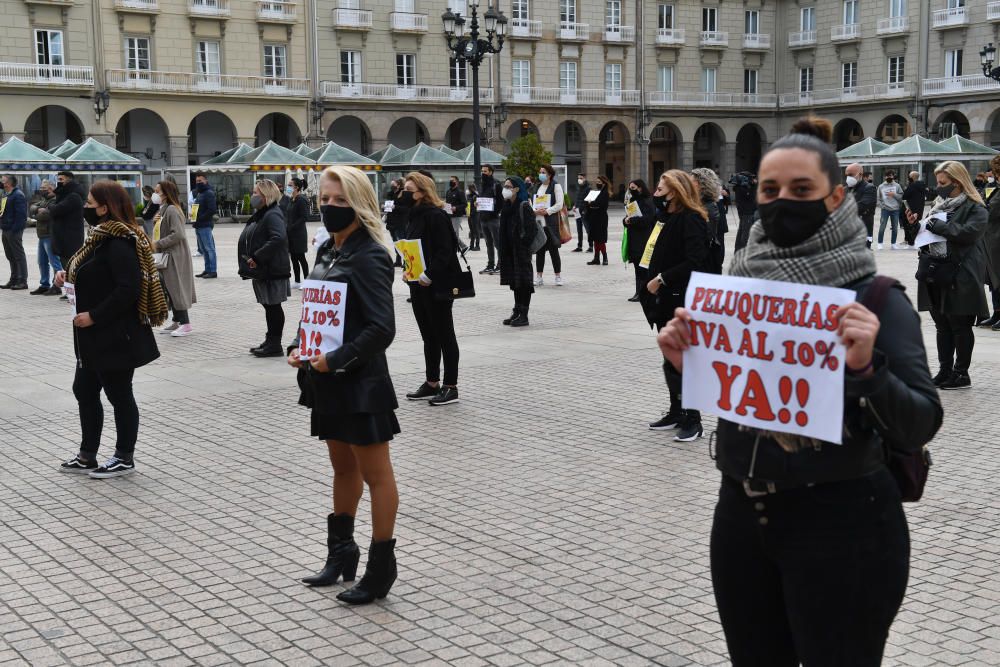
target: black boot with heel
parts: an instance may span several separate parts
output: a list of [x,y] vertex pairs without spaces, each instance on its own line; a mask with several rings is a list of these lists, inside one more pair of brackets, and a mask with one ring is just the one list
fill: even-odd
[[371,543],[365,574],[356,586],[339,594],[337,599],[350,604],[366,604],[386,597],[397,577],[397,567],[394,553],[395,539]]
[[360,550],[353,537],[354,527],[354,517],[346,514],[329,514],[327,518],[328,526],[328,556],[324,567],[320,573],[310,577],[303,578],[302,582],[311,586],[329,586],[335,584],[342,575],[345,582],[354,581],[360,557]]
[[518,315],[511,321],[510,326],[515,327],[529,326],[528,313],[529,308],[525,306],[520,306],[518,309]]
[[515,305],[510,316],[502,321],[502,325],[511,325],[513,321],[517,319],[520,315],[520,306]]

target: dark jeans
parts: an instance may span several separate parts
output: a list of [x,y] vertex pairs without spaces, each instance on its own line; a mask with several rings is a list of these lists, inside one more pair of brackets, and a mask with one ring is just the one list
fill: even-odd
[[483,236],[478,214],[473,214],[468,217],[470,246],[478,248],[480,238]]
[[27,269],[27,260],[23,245],[23,230],[17,231],[4,231],[0,234],[5,255],[10,265],[10,284],[15,285],[26,284],[28,276]]
[[740,483],[724,475],[714,518],[710,545],[713,588],[733,666],[792,667],[802,664],[806,667],[879,667],[887,635],[905,594],[908,576],[910,540],[898,489],[892,475],[884,468],[863,478],[794,489],[755,498],[748,497]]
[[747,245],[751,228],[753,224],[754,218],[753,212],[745,213],[741,212],[739,215],[739,224],[735,244],[735,250],[737,251],[743,248]]
[[204,256],[205,272],[210,273],[217,273],[217,257],[215,244],[212,227],[195,228],[197,238],[201,246],[201,252]]
[[495,219],[482,220],[481,225],[484,237],[486,241],[487,247],[488,266],[498,267],[500,263],[500,250],[501,240],[499,219]]
[[891,244],[895,245],[897,241],[898,230],[899,226],[900,214],[900,210],[886,210],[884,207],[881,211],[881,216],[878,237],[878,244],[883,243],[884,235],[886,229],[887,223],[891,221]]
[[[303,279],[307,278],[309,274],[309,265],[305,253],[291,253],[290,256],[294,274],[294,281],[299,283]],[[301,268],[301,279],[300,276],[300,266]]]
[[281,304],[273,304],[271,305],[263,305],[265,312],[266,323],[267,327],[266,338],[269,343],[275,343],[280,344],[283,329],[285,321],[285,316]]
[[953,370],[961,372],[968,372],[971,362],[975,339],[973,331],[976,315],[946,315],[932,309],[930,313],[935,325],[937,334],[936,338],[939,362],[941,370]]
[[443,356],[444,368],[443,385],[456,387],[460,354],[455,331],[452,312],[453,300],[436,300],[428,287],[411,287],[411,303],[414,314],[424,345],[426,380],[430,382],[437,382],[440,378],[440,368]]
[[873,240],[874,230],[874,210],[863,212],[860,216],[866,227],[868,241]]
[[514,293],[515,307],[521,307],[527,310],[530,306],[531,299],[533,292],[533,287],[524,287],[513,290]]
[[100,396],[102,388],[113,408],[117,435],[115,456],[125,460],[131,460],[133,456],[139,428],[139,411],[134,398],[132,383],[134,370],[96,371],[77,367],[73,384],[73,393],[78,401],[82,435],[80,453],[86,458],[92,460],[96,458],[99,449],[104,420],[104,413]]
[[649,281],[648,274],[648,270],[639,266],[638,262],[633,264],[636,286],[636,294],[641,294],[646,290],[646,286]]
[[536,254],[536,268],[538,274],[543,274],[545,266],[545,255],[547,251],[551,257],[553,272],[557,275],[561,273],[561,259],[559,251],[559,242],[554,239],[547,230],[547,242]]
[[[589,238],[589,225],[587,224],[585,216],[577,216],[576,221],[578,236],[577,248],[582,248],[584,237],[584,231],[586,231]],[[592,242],[588,242],[588,245],[592,245]]]

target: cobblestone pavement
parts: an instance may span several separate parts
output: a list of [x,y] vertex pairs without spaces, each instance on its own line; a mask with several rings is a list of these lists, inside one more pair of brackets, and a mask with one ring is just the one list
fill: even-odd
[[[460,405],[436,409],[403,401],[398,416],[404,430],[392,447],[402,497],[398,527],[400,580],[384,603],[347,609],[333,598],[340,589],[306,589],[297,579],[321,565],[331,474],[322,445],[308,436],[308,414],[297,406],[293,374],[280,359],[254,360],[246,352],[263,337],[263,314],[247,284],[234,277],[237,226],[219,226],[220,280],[198,283],[199,302],[191,312],[196,335],[181,339],[158,336],[162,358],[135,376],[142,421],[135,476],[106,482],[58,474],[55,465],[75,452],[79,426],[71,386],[73,360],[68,308],[54,298],[0,291],[0,442],[7,459],[0,482],[0,664],[239,664],[668,665],[725,665],[726,652],[711,593],[707,545],[718,476],[708,455],[708,439],[682,446],[644,427],[665,405],[657,350],[638,308],[624,300],[632,293],[631,274],[616,259],[609,268],[585,266],[586,255],[563,253],[566,287],[541,287],[531,307],[531,326],[515,331],[500,324],[513,299],[491,276],[478,279],[479,296],[454,307],[462,351]],[[933,446],[936,460],[925,501],[907,508],[914,542],[909,592],[890,639],[885,665],[1000,665],[1000,538],[997,533],[1000,430],[993,414],[1000,371],[1000,334],[978,332],[973,391],[945,394],[946,424]],[[398,284],[398,336],[388,355],[398,393],[410,390],[422,381],[419,337]],[[911,285],[916,253],[881,251],[879,268]],[[366,501],[361,510],[359,543],[369,534]],[[113,451],[113,426],[110,417],[103,451]],[[472,254],[475,269],[485,264],[485,252]]]

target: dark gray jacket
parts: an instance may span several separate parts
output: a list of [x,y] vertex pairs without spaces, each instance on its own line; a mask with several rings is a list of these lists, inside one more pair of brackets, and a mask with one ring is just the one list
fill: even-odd
[[987,228],[984,237],[985,255],[987,263],[987,276],[993,289],[1000,289],[1000,188],[995,187],[991,192],[987,202],[989,212]]
[[858,216],[864,218],[874,214],[876,206],[877,192],[874,185],[862,179],[852,190],[858,209]]
[[946,221],[928,221],[927,229],[947,239],[949,260],[961,264],[954,285],[949,289],[931,288],[923,281],[918,281],[918,306],[921,311],[935,310],[946,315],[988,315],[984,287],[986,276],[986,254],[983,240],[988,224],[988,213],[985,207],[969,199],[952,212]]

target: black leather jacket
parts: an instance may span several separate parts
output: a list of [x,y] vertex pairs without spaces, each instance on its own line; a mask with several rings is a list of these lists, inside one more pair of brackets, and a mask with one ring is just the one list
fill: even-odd
[[[384,353],[395,337],[395,326],[392,287],[394,275],[393,259],[364,229],[353,232],[338,251],[331,238],[321,246],[309,279],[346,283],[347,287],[343,345],[325,356],[330,372],[320,373],[307,366],[299,370],[300,404],[325,414],[379,413],[396,409],[398,405]],[[298,336],[289,351],[298,345]]]
[[[257,211],[248,221],[238,241],[238,273],[244,279],[278,280],[290,277],[291,269],[288,240],[283,213],[276,202]],[[248,259],[253,259],[256,267],[249,267]]]

